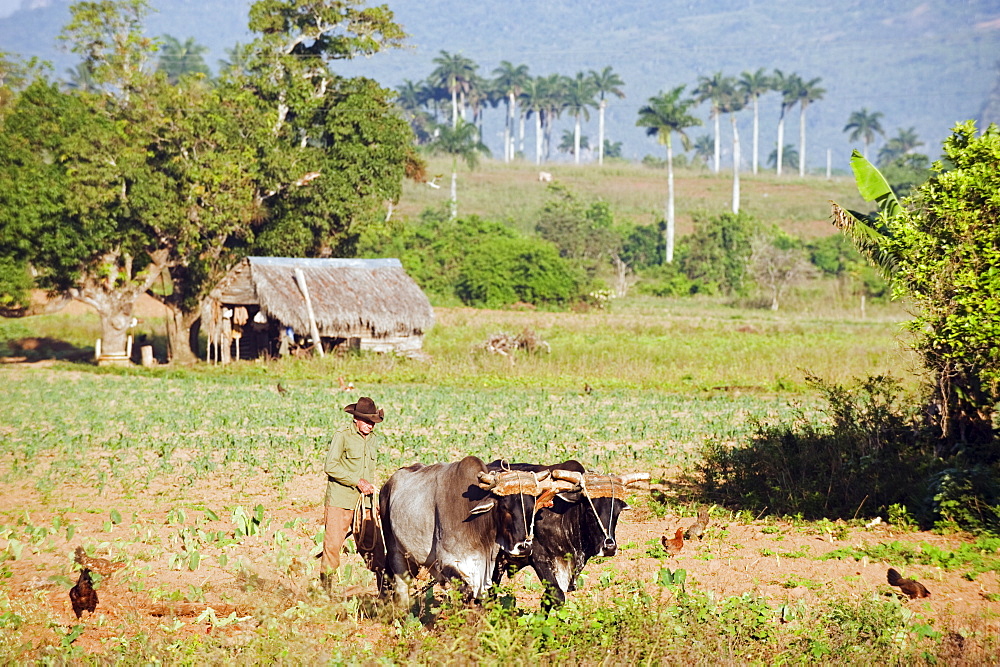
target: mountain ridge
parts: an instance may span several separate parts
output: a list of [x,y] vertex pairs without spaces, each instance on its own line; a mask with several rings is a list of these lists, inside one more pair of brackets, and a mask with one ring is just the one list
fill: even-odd
[[[903,0],[876,2],[842,0],[818,6],[790,0],[705,0],[701,2],[640,0],[621,0],[615,4],[592,0],[514,0],[471,3],[464,0],[391,1],[387,3],[410,35],[409,48],[336,65],[344,75],[367,75],[390,87],[426,78],[434,67],[432,60],[443,50],[464,55],[479,64],[479,74],[489,76],[502,59],[529,65],[532,75],[565,74],[611,67],[624,79],[626,98],[608,102],[608,138],[623,142],[626,158],[637,159],[649,154],[662,158],[662,148],[635,126],[637,110],[653,94],[685,83],[691,91],[699,76],[721,71],[730,76],[762,67],[797,73],[807,80],[820,76],[827,95],[807,110],[807,164],[812,169],[823,168],[829,148],[836,168],[846,168],[852,146],[842,130],[851,111],[864,107],[885,113],[881,123],[889,137],[899,128],[914,127],[925,144],[920,150],[936,157],[940,143],[955,122],[976,117],[996,83],[994,61],[1000,51],[1000,4],[993,0]],[[148,19],[148,34],[193,38],[210,49],[206,62],[215,69],[226,48],[251,38],[245,27],[250,0],[153,0],[158,12]],[[52,0],[48,6],[20,10],[0,21],[0,40],[3,50],[54,61],[57,77],[75,64],[75,56],[56,50],[56,36],[69,17],[67,0]],[[771,94],[761,100],[761,164],[773,148],[778,109],[777,95]],[[484,139],[498,155],[503,121],[503,106],[485,114]],[[745,168],[749,164],[751,113],[739,114]],[[798,111],[793,111],[786,122],[785,143],[798,144]],[[692,136],[712,132],[706,104],[696,110],[706,127],[692,129]],[[596,111],[583,131],[596,142]],[[564,115],[556,131],[557,136],[573,122]],[[727,149],[730,139],[726,121],[721,144]],[[530,126],[525,148],[530,154],[533,143]]]

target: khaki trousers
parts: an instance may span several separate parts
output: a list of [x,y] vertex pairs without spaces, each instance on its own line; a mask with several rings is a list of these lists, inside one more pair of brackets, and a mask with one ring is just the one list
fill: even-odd
[[351,530],[354,515],[354,511],[337,507],[325,506],[325,527],[321,568],[321,573],[330,574],[339,567],[342,549],[347,536]]

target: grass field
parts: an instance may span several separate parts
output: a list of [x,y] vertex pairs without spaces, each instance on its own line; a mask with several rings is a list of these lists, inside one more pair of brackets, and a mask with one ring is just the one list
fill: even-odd
[[[5,364],[0,369],[6,392],[0,435],[0,657],[4,662],[325,663],[437,662],[594,663],[845,662],[995,662],[1000,634],[1000,542],[915,532],[903,523],[811,522],[769,515],[764,507],[714,507],[707,536],[670,558],[658,538],[689,522],[702,499],[690,479],[704,442],[744,443],[756,422],[822,421],[821,403],[802,380],[807,371],[835,381],[890,371],[914,388],[913,361],[899,346],[899,324],[906,314],[896,306],[873,306],[863,319],[846,304],[802,302],[780,313],[738,309],[715,301],[641,299],[614,303],[611,310],[582,313],[511,312],[441,309],[426,342],[429,362],[370,355],[178,368],[110,370],[70,361]],[[465,454],[552,463],[572,456],[603,472],[649,471],[654,483],[637,491],[619,532],[620,554],[592,561],[565,607],[549,617],[539,612],[540,585],[529,571],[504,584],[498,603],[468,609],[440,591],[421,620],[399,616],[375,602],[372,577],[351,553],[332,600],[315,587],[323,482],[320,464],[331,431],[346,420],[342,406],[369,394],[387,411],[377,469],[382,480],[396,468],[416,461],[452,460]],[[0,322],[0,353],[8,354],[28,337],[68,340],[72,352],[86,351],[97,327],[93,316],[76,314]],[[100,583],[97,614],[75,619],[66,592],[76,579],[71,554],[76,545],[128,565]],[[552,353],[506,360],[477,349],[488,334],[527,328],[549,341]],[[924,581],[934,594],[925,600],[900,601],[884,581],[888,565]],[[338,376],[354,381],[356,392],[340,392]],[[162,325],[150,316],[141,324],[155,335]]]
[[[849,208],[863,210],[868,206],[860,199],[852,176],[837,176],[830,180],[813,176],[800,180],[796,175],[779,178],[763,172],[757,176],[741,175],[741,209],[798,237],[808,239],[832,234],[829,200],[834,200]],[[634,164],[612,162],[602,168],[592,165],[549,164],[541,168],[553,174],[555,182],[569,188],[585,201],[607,201],[619,222],[628,220],[640,224],[654,224],[663,219],[667,193],[666,170]],[[519,162],[508,164],[486,159],[475,171],[460,165],[458,177],[459,213],[508,222],[522,231],[533,231],[536,214],[547,197],[546,184],[538,181],[539,168],[530,163]],[[698,214],[717,214],[731,209],[732,182],[728,175],[715,176],[706,170],[678,169],[675,175],[677,234],[682,235],[692,232],[692,218]],[[450,195],[451,160],[431,157],[427,172],[430,177],[439,175],[440,190],[407,180],[397,212],[401,217],[415,216],[425,209],[445,206]]]

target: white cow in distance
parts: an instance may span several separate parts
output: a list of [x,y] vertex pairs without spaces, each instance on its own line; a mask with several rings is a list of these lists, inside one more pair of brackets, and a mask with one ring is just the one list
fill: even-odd
[[553,177],[551,173],[544,171],[540,171],[538,175],[538,182],[553,182]]

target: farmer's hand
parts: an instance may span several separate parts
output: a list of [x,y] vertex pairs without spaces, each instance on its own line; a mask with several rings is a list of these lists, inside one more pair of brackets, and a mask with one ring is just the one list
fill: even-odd
[[363,479],[360,479],[357,484],[358,490],[364,495],[372,495],[375,491],[375,487],[369,482]]

